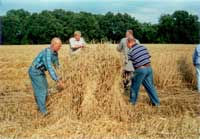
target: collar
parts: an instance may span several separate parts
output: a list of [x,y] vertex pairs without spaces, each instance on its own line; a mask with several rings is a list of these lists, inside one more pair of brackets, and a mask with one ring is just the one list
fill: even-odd
[[51,45],[47,48],[50,49],[53,54],[58,54],[58,52],[54,51],[51,49]]
[[136,42],[132,47],[132,48],[138,44]]

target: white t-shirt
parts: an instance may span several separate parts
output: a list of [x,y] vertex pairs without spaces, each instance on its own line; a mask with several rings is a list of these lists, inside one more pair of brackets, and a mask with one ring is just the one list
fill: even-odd
[[84,46],[86,44],[83,38],[81,37],[79,41],[74,38],[70,38],[69,42],[70,44],[70,48],[73,49],[78,49],[80,48],[75,48],[73,47],[78,45],[79,46]]

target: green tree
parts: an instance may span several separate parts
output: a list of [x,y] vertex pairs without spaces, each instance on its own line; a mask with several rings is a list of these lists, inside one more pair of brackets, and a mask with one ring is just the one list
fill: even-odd
[[159,39],[161,43],[197,43],[199,39],[199,31],[198,18],[196,15],[192,15],[190,14],[186,11],[177,11],[170,15],[162,15],[159,21],[159,26],[158,33]]
[[101,30],[105,31],[104,32],[104,36],[111,40],[118,41],[123,37],[125,36],[125,33],[127,29],[131,29],[135,31],[134,32],[135,36],[141,38],[141,26],[139,22],[134,18],[127,14],[121,14],[119,13],[115,15],[113,13],[109,12],[99,21],[99,22]]
[[199,28],[198,23],[198,17],[190,14],[186,11],[177,11],[173,13],[172,18],[173,16],[174,26],[174,42],[177,43],[196,43],[198,40],[198,32]]
[[2,37],[1,42],[3,41],[4,44],[47,44],[54,37],[60,37],[66,43],[72,35],[73,36],[74,31],[79,30],[82,32],[84,38],[89,42],[92,40],[95,40],[95,42],[106,41],[119,42],[121,38],[123,38],[127,29],[132,29],[134,32],[134,36],[138,39],[143,43],[199,43],[200,37],[200,27],[197,15],[190,14],[186,11],[175,11],[172,15],[168,14],[161,16],[158,24],[142,23],[144,24],[139,23],[135,18],[125,13],[123,14],[119,13],[115,14],[109,12],[104,15],[98,14],[92,14],[87,12],[83,12],[75,13],[70,11],[66,11],[61,9],[57,9],[53,11],[49,11],[45,10],[39,13],[32,13],[32,14],[22,9],[17,10],[11,10],[6,13],[6,15],[1,17],[2,21],[2,32],[1,30]]
[[158,38],[161,43],[168,43],[173,42],[173,37],[172,35],[174,31],[174,23],[173,18],[172,16],[168,14],[169,15],[164,15],[160,17],[158,28],[158,34],[159,38]]
[[157,35],[158,29],[158,25],[155,24],[153,25],[149,23],[145,23],[143,24],[142,25],[142,42],[145,43],[154,43],[160,41],[156,38],[158,38],[158,33]]
[[52,15],[50,11],[43,11],[43,12],[39,14],[35,13],[29,18],[27,25],[29,26],[28,33],[28,39],[32,42],[30,43],[36,44],[40,44],[40,43],[44,44],[48,44],[50,40],[54,37],[60,37],[63,33],[63,27],[61,23],[59,23],[57,19]]
[[6,16],[3,17],[3,36],[4,44],[20,44],[25,41],[27,35],[27,31],[26,33],[28,26],[27,27],[26,22],[30,15],[30,13],[21,9],[19,10],[12,10],[8,11]]

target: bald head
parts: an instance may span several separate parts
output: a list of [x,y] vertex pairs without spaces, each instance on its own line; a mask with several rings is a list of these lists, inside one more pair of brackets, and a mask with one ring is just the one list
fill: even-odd
[[129,36],[127,39],[127,44],[128,48],[132,48],[132,47],[136,42],[134,37],[133,36]]
[[130,29],[126,31],[126,37],[134,36],[133,35],[133,30]]
[[51,45],[58,44],[62,44],[62,41],[59,39],[61,38],[55,37],[51,40]]
[[62,40],[61,42],[60,38],[54,37],[51,41],[51,49],[54,51],[59,51],[62,45]]
[[127,38],[127,42],[130,43],[131,42],[135,42],[135,38],[132,36],[131,36]]

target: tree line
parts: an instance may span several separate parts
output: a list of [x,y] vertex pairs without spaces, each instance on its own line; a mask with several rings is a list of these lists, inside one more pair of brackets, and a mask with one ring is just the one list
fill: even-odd
[[11,10],[6,13],[6,15],[0,17],[0,44],[48,44],[52,37],[56,36],[61,38],[63,42],[67,42],[67,41],[73,34],[76,29],[82,32],[82,34],[87,42],[91,42],[92,41],[96,43],[109,41],[112,42],[119,42],[121,38],[123,38],[127,29],[132,29],[136,38],[140,40],[141,43],[175,43],[194,44],[199,43],[200,39],[200,23],[197,15],[190,14],[186,11],[176,11],[172,14],[161,15],[157,24],[145,23],[141,23],[133,17],[126,13],[123,14],[119,13],[115,14],[111,12],[109,12],[103,15],[101,14],[94,14],[86,12],[81,12],[77,13],[60,9],[52,11],[45,10],[39,13],[31,13],[22,9],[17,10]]

